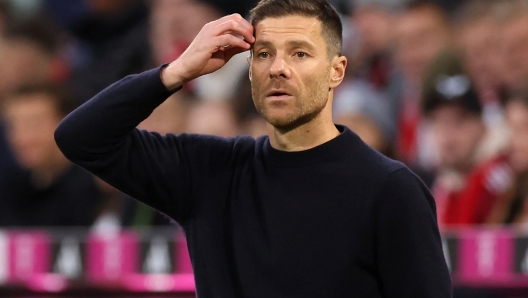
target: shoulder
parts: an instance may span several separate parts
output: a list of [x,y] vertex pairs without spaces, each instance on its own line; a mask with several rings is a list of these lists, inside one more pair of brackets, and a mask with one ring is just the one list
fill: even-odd
[[403,166],[389,173],[380,187],[379,191],[375,198],[375,204],[381,214],[398,213],[402,216],[400,219],[405,221],[405,216],[412,216],[416,218],[427,216],[436,219],[436,205],[433,197],[428,189],[418,176],[405,166]]
[[343,132],[347,137],[348,142],[347,142],[349,162],[354,164],[354,167],[358,169],[366,175],[372,175],[376,176],[378,180],[383,180],[390,174],[400,169],[405,169],[410,172],[410,171],[402,162],[394,160],[384,155],[366,144],[353,132],[349,128],[345,127]]

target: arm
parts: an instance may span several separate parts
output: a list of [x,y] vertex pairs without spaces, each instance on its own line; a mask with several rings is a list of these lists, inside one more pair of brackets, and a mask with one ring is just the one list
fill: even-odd
[[[138,124],[150,115],[153,110],[172,94],[167,90],[177,90],[186,82],[204,74],[214,71],[221,67],[234,55],[250,48],[249,42],[253,42],[253,29],[249,23],[238,15],[230,15],[205,25],[187,50],[175,61],[165,68],[157,68],[138,75],[129,76],[105,89],[65,118],[54,133],[58,145],[66,157],[105,180],[111,185],[169,215],[181,223],[191,207],[189,200],[193,179],[191,171],[192,159],[200,161],[199,155],[205,152],[203,148],[214,144],[211,139],[182,135],[177,137],[172,135],[162,137],[158,134],[134,129]],[[236,37],[231,34],[243,36],[245,40]]]
[[[135,129],[137,125],[151,113],[155,107],[164,101],[170,94],[161,82],[158,68],[136,75],[127,77],[105,89],[65,118],[55,132],[56,142],[66,157],[129,195],[147,203],[159,210],[176,217],[177,220],[182,220],[189,206],[182,200],[170,204],[171,198],[189,198],[189,179],[182,172],[187,165],[182,157],[185,151],[178,138],[168,136],[164,137]],[[169,180],[178,182],[170,185]]]
[[443,297],[452,297],[450,277],[443,253],[441,241],[438,229],[434,201],[426,188],[420,180],[405,167],[390,174],[386,180],[383,188],[376,198],[376,254],[384,297]]

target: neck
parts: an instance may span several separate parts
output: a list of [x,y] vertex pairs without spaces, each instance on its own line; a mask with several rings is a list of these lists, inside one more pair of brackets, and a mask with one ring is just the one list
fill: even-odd
[[268,124],[270,143],[273,148],[283,151],[301,151],[313,148],[329,141],[338,136],[340,133],[332,121],[331,108],[331,104],[329,104],[315,118],[308,122],[292,129],[284,130],[272,126]]

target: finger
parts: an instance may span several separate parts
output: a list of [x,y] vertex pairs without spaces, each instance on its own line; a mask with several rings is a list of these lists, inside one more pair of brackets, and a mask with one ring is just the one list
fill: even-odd
[[247,49],[245,49],[237,47],[228,47],[223,50],[224,54],[224,59],[227,61],[231,59],[232,57],[236,55],[247,51]]
[[[230,33],[239,35],[243,37],[247,42],[252,43],[254,42],[253,32],[253,28],[247,21],[242,19],[242,20],[228,20],[222,23],[220,23],[210,32],[214,35],[221,35],[226,33]],[[247,24],[241,21],[245,21]]]
[[242,18],[238,19],[238,22],[241,27],[245,28],[245,32],[248,32],[248,36],[246,37],[245,38],[246,41],[250,43],[254,43],[255,41],[254,32],[254,28],[252,24],[245,19],[241,17]]
[[252,24],[244,18],[242,17],[238,18],[236,18],[236,19],[240,25],[244,27],[253,34],[253,31],[254,29]]
[[245,26],[234,20],[229,20],[225,22],[218,25],[213,29],[212,34],[215,35],[221,35],[226,33],[230,33],[239,35],[244,38],[247,42],[253,42],[253,31]]
[[[228,15],[214,21],[208,23],[203,27],[215,28],[221,24],[222,24],[229,21],[235,21],[240,19],[244,19],[238,14],[230,14],[232,15]],[[219,36],[219,33],[218,34]]]
[[251,44],[237,37],[230,34],[225,34],[216,38],[215,43],[219,49],[222,48],[238,48],[242,51],[250,50]]
[[252,36],[245,37],[245,38],[248,42],[252,43],[254,42],[253,31],[254,30],[253,25],[239,14],[235,12],[235,14],[228,15],[219,19],[212,24],[213,26],[217,26],[218,25],[232,20],[238,23],[242,26],[245,27],[250,34]]

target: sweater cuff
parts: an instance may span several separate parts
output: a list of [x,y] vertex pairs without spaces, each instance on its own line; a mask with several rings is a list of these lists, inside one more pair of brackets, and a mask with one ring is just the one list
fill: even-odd
[[165,93],[164,96],[168,97],[175,93],[179,91],[183,88],[183,85],[173,90],[168,90],[166,86],[164,85],[162,80],[161,77],[161,71],[171,63],[166,63],[153,69],[149,70],[145,72],[145,75],[151,77],[153,84],[155,81],[155,88],[161,92],[162,89]]

